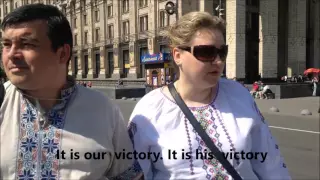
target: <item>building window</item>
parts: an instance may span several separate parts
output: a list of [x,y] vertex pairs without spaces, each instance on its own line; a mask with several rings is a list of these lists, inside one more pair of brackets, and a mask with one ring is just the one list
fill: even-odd
[[100,16],[99,12],[101,11],[97,10],[95,12],[95,21],[98,22],[100,21],[100,17],[99,14]]
[[113,25],[108,25],[108,38],[113,38]]
[[100,40],[100,30],[98,27],[95,31],[95,35],[96,39],[95,37],[96,42],[99,42]]
[[123,50],[123,61],[124,69],[123,67],[124,72],[123,72],[125,77],[127,77],[127,76],[129,72],[129,68],[125,68],[125,65],[128,64],[129,64],[129,50]]
[[[143,56],[148,54],[149,52],[147,47],[144,47],[140,48],[140,58],[143,57]],[[145,65],[141,63],[140,64],[140,71],[141,77],[145,77],[145,67],[144,69]]]
[[148,5],[148,0],[139,0],[139,7],[142,8],[149,6]]
[[74,45],[77,45],[77,41],[78,37],[77,39],[77,34],[75,34],[74,37]]
[[64,6],[62,9],[62,13],[65,15],[67,15],[66,12],[66,8]]
[[74,18],[73,24],[74,28],[77,28],[77,18]]
[[148,16],[147,15],[145,16],[140,17],[140,32],[143,32],[148,30]]
[[124,23],[123,21],[123,35],[129,35],[130,31],[129,33],[129,21],[125,21]]
[[109,18],[113,16],[113,5],[108,5],[107,9],[108,13],[107,11],[108,15]]
[[98,76],[100,73],[100,53],[96,53],[95,55],[96,65],[96,69],[95,72],[96,70],[95,74]]
[[84,25],[87,25],[87,15],[85,13],[83,16]]
[[72,7],[73,7],[73,13],[76,14],[76,4],[74,3]]
[[165,11],[160,11],[159,18],[160,18],[159,22],[160,20],[159,25],[161,27],[165,27],[169,25],[170,24],[169,19],[169,15],[166,14]]
[[86,78],[88,71],[89,67],[88,69],[89,60],[88,62],[89,57],[88,54],[85,54],[84,57],[84,72],[83,76],[84,74]]
[[166,45],[160,45],[160,52],[163,53],[170,53],[171,52],[169,47]]
[[259,1],[253,0],[246,0],[246,5],[250,6],[259,7]]
[[78,58],[76,55],[74,58],[74,75],[76,76],[78,72]]
[[98,6],[98,0],[94,0],[94,5],[97,6]]
[[6,3],[4,13],[6,16],[8,12],[8,7]]
[[129,0],[122,0],[122,13],[128,13],[129,11]]
[[251,30],[252,28],[252,19],[251,12],[246,12],[246,26],[247,30]]
[[114,67],[113,52],[108,52],[108,56],[109,68],[109,75],[111,75],[113,73]]
[[87,30],[84,34],[84,44],[87,45],[88,43],[88,34]]

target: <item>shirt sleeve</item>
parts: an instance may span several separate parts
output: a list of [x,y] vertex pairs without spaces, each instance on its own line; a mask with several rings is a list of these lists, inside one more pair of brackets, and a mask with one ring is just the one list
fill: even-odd
[[252,130],[251,134],[252,140],[252,152],[257,152],[266,154],[264,159],[261,155],[259,159],[255,159],[251,160],[251,165],[252,163],[253,170],[257,176],[261,179],[272,179],[291,180],[288,170],[284,162],[284,158],[281,155],[279,148],[275,139],[272,135],[269,128],[267,123],[264,118],[254,101],[254,108],[257,113],[258,120],[256,126]]
[[[108,179],[113,180],[128,180],[139,179],[139,177],[142,177],[142,170],[140,166],[137,161],[134,161],[134,159],[125,159],[121,158],[119,159],[117,158],[113,155],[112,163],[111,167],[107,173],[106,175]],[[113,142],[114,148],[114,152],[117,153],[125,151],[126,153],[133,152],[133,146],[128,135],[127,130],[126,124],[125,124],[123,116],[118,107],[116,107],[114,113],[114,117],[115,124]]]
[[[136,154],[142,153],[146,153],[150,152],[150,148],[147,138],[148,140],[148,134],[145,130],[147,124],[150,124],[149,120],[145,117],[146,116],[136,114],[134,110],[130,118],[128,129],[130,138],[134,146],[134,150],[138,153]],[[144,159],[138,158],[137,160],[139,163],[143,171],[144,175],[144,179],[153,179],[153,172],[152,163],[151,159]]]

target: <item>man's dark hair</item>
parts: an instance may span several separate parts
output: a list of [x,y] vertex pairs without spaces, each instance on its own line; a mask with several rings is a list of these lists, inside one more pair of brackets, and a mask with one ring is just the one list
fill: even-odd
[[71,28],[69,22],[63,13],[56,7],[51,5],[37,4],[31,4],[29,5],[25,5],[15,9],[6,16],[4,18],[1,25],[1,29],[4,31],[6,28],[23,23],[39,20],[44,20],[47,24],[47,33],[49,40],[50,38],[52,48],[55,53],[59,48],[66,44],[70,45],[70,57],[68,61],[67,66],[68,67],[72,54],[73,41],[73,37]]

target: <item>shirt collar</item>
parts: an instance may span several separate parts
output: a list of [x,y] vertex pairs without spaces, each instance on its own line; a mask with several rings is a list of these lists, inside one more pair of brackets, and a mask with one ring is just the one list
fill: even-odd
[[[67,78],[67,82],[66,83],[63,87],[60,92],[60,97],[58,98],[62,100],[51,109],[53,110],[57,110],[65,108],[67,103],[68,103],[70,99],[75,92],[77,88],[75,80],[72,76],[68,76]],[[27,100],[27,102],[31,102],[29,101]],[[22,91],[20,90],[19,90],[20,92]],[[24,97],[23,93],[22,94]]]
[[65,100],[69,99],[75,90],[77,86],[76,85],[75,79],[71,76],[68,76],[67,78],[67,82],[63,88],[62,89],[60,94],[60,98],[64,100]]
[[67,78],[67,82],[63,88],[62,89],[60,94],[60,98],[63,100],[61,102],[53,107],[53,110],[60,109],[62,109],[66,107],[66,105],[69,101],[71,97],[74,93],[76,90],[76,83],[75,79],[71,76],[68,76]]

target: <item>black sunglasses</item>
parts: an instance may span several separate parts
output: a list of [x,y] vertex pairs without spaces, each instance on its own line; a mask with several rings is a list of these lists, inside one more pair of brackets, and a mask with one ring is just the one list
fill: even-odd
[[193,54],[193,55],[197,60],[205,62],[211,62],[216,60],[217,55],[219,55],[220,59],[223,61],[225,61],[228,53],[228,45],[222,45],[220,49],[215,47],[214,45],[200,45],[196,46],[191,46],[193,47],[187,46],[178,46],[179,49],[187,51]]

